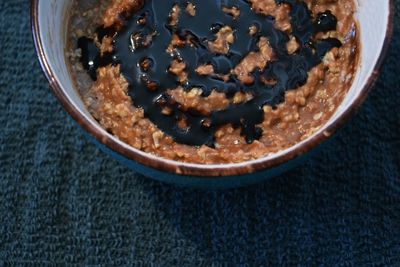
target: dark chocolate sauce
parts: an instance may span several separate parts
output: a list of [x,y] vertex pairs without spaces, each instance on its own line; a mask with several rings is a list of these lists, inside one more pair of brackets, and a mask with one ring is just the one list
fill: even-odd
[[[260,138],[263,130],[256,126],[263,121],[263,105],[274,106],[284,101],[285,92],[299,87],[307,83],[308,71],[320,63],[325,54],[332,48],[341,46],[340,40],[331,38],[320,40],[314,38],[317,33],[335,30],[337,21],[330,11],[318,14],[315,19],[304,2],[299,0],[274,0],[279,4],[289,4],[291,9],[290,13],[292,32],[301,47],[293,54],[289,54],[286,47],[289,38],[288,34],[275,28],[273,17],[256,14],[246,0],[195,0],[191,1],[196,7],[196,16],[189,15],[186,10],[187,0],[171,1],[159,1],[147,0],[142,8],[126,20],[124,27],[119,31],[99,28],[98,36],[105,36],[113,37],[113,53],[101,56],[93,41],[83,36],[78,42],[78,47],[82,49],[82,63],[92,78],[96,80],[96,69],[109,64],[120,65],[122,74],[129,83],[129,93],[136,107],[143,108],[146,117],[152,121],[159,129],[179,143],[198,146],[204,144],[214,147],[214,133],[218,127],[228,124],[242,128],[242,134],[248,143]],[[182,86],[187,90],[194,88],[201,88],[205,97],[214,90],[226,93],[227,97],[232,97],[236,91],[253,93],[253,99],[247,102],[230,106],[224,110],[214,112],[206,116],[192,110],[182,110],[181,106],[171,100],[166,90]],[[252,73],[255,82],[250,85],[244,85],[230,72],[249,52],[258,50],[257,43],[263,36],[268,38],[269,43],[274,51],[274,58],[264,70],[257,69]],[[208,48],[208,42],[215,40],[215,33],[224,26],[229,26],[234,30],[235,40],[227,55],[212,53]],[[176,76],[168,72],[172,59],[185,61],[188,82],[181,84]],[[201,64],[212,64],[216,73],[229,75],[229,81],[223,81],[219,77],[198,75],[194,70]],[[171,56],[165,52],[173,34],[190,41],[191,45],[176,48]],[[169,25],[171,9],[176,4],[182,8],[176,27]],[[240,17],[234,18],[221,10],[223,6],[236,7],[240,10]],[[177,124],[183,117],[189,127],[182,129]],[[249,35],[249,27],[255,25],[259,31],[254,35]],[[273,85],[265,84],[262,80],[274,80]]]

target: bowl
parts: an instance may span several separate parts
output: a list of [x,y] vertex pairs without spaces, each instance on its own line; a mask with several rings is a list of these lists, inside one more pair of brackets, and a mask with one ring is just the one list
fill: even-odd
[[122,142],[102,128],[87,110],[76,89],[68,69],[65,54],[67,16],[73,0],[31,0],[32,29],[35,46],[40,63],[54,93],[62,105],[75,121],[81,126],[91,139],[104,151],[138,172],[161,181],[183,185],[214,187],[233,187],[242,186],[258,182],[279,174],[299,164],[320,144],[329,138],[349,117],[364,100],[376,80],[385,55],[388,48],[392,32],[394,8],[393,0],[360,0],[357,15],[360,24],[361,54],[360,65],[351,88],[343,101],[329,121],[319,130],[307,139],[283,151],[255,160],[234,164],[208,165],[184,163],[165,159],[140,151]]

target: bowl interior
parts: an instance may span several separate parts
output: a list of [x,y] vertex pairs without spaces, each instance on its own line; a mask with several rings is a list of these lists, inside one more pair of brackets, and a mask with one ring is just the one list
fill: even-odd
[[[221,165],[210,165],[184,164],[158,158],[130,147],[116,138],[106,132],[89,113],[81,99],[77,90],[75,89],[69,73],[64,55],[66,35],[66,22],[67,12],[71,5],[72,0],[36,0],[36,7],[37,17],[33,14],[36,21],[37,32],[39,51],[45,69],[51,70],[51,74],[47,73],[50,82],[60,85],[62,93],[62,97],[66,103],[82,116],[82,120],[85,120],[92,128],[127,150],[131,150],[135,153],[149,159],[166,162],[170,164],[186,165],[190,167],[195,167],[212,169],[221,167]],[[351,88],[344,100],[330,120],[317,132],[314,135],[292,147],[275,154],[270,155],[252,162],[271,160],[296,149],[308,142],[316,135],[320,134],[337,121],[352,104],[358,99],[365,89],[369,79],[373,76],[375,67],[380,58],[381,51],[384,45],[390,17],[390,0],[358,0],[359,4],[357,15],[360,24],[362,49],[361,50],[361,64]],[[227,164],[223,167],[245,166],[248,162],[236,164]]]

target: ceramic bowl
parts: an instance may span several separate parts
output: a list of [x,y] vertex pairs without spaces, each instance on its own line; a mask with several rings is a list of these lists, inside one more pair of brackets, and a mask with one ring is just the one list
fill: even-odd
[[68,113],[73,117],[99,147],[116,158],[137,171],[149,177],[166,182],[185,185],[216,187],[236,187],[258,182],[285,171],[298,164],[315,147],[331,137],[333,133],[355,110],[363,102],[377,77],[387,50],[392,31],[394,7],[392,0],[358,0],[359,4],[357,15],[360,24],[361,38],[361,63],[352,86],[346,97],[330,120],[318,131],[307,139],[281,152],[255,160],[236,164],[210,165],[191,164],[168,160],[151,155],[131,147],[116,138],[103,129],[87,110],[74,86],[69,72],[64,54],[66,41],[67,16],[72,0],[32,0],[32,28],[36,49],[41,65],[54,93]]

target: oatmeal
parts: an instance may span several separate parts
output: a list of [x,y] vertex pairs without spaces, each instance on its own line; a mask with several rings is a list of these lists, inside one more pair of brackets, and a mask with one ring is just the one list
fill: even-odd
[[358,66],[359,46],[357,23],[354,17],[356,3],[352,0],[274,0],[226,1],[222,4],[215,0],[171,1],[141,0],[107,0],[100,3],[96,1],[76,1],[71,16],[68,57],[71,63],[71,71],[86,105],[96,120],[108,131],[124,142],[140,150],[177,161],[206,164],[233,163],[256,159],[285,149],[307,138],[323,126],[333,114],[350,88]]

